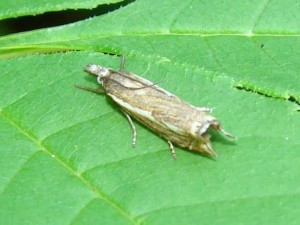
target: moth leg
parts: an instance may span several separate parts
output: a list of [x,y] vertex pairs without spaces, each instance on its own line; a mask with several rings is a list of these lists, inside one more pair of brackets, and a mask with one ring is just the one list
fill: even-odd
[[132,143],[133,147],[135,147],[137,138],[137,135],[136,128],[132,120],[131,119],[131,118],[127,113],[123,111],[123,112],[127,118],[128,121],[131,127],[133,132],[133,136]]
[[92,88],[84,86],[78,85],[76,85],[74,86],[80,89],[86,90],[91,92],[98,93],[98,94],[101,93],[105,93],[105,90],[101,88]]
[[204,107],[196,107],[197,109],[198,110],[202,112],[208,112],[210,113],[214,110],[212,108]]
[[[146,71],[141,75],[143,76],[149,71],[150,67],[150,62],[148,62],[147,68]],[[160,83],[160,82],[159,81],[159,83]]]
[[123,54],[121,57],[120,67],[119,71],[126,71],[124,70],[125,62],[125,57]]
[[172,142],[168,140],[167,142],[168,142],[171,152],[172,155],[175,160],[176,158],[176,153],[174,148]]

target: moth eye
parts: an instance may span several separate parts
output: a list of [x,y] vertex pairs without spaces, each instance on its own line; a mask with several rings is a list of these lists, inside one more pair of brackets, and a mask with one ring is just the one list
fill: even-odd
[[218,120],[213,120],[209,122],[211,128],[218,130],[220,129],[220,124]]

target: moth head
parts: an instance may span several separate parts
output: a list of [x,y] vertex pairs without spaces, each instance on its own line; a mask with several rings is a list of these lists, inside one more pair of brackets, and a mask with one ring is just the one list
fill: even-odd
[[206,125],[205,123],[201,130],[200,131],[201,136],[202,135],[207,133],[208,129],[213,129],[221,133],[232,140],[235,140],[235,137],[229,133],[222,129],[220,122],[214,118],[215,117],[209,116],[212,117],[208,119]]
[[110,69],[108,69],[108,68],[93,64],[88,64],[84,69],[84,71],[90,74],[91,75],[102,78],[103,77],[109,76],[110,74]]
[[220,126],[221,126],[219,121],[213,118],[213,119],[208,122],[209,124],[209,128],[215,129],[216,130],[220,130]]

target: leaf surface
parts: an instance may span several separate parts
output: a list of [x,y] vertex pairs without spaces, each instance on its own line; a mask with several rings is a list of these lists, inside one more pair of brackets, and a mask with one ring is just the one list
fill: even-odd
[[[300,40],[299,35],[300,7],[297,1],[246,1],[238,3],[233,1],[155,1],[140,0],[107,14],[67,25],[0,37],[0,169],[0,224],[198,224],[265,224],[296,224],[300,223],[299,210],[300,177],[299,104]],[[154,82],[159,82],[162,87],[194,105],[214,108],[213,114],[222,122],[223,127],[237,137],[237,142],[230,142],[217,134],[213,134],[213,146],[218,154],[218,160],[212,160],[176,147],[177,161],[172,158],[166,142],[137,122],[138,137],[136,149],[131,148],[132,133],[127,121],[116,105],[109,97],[88,92],[75,88],[75,84],[98,88],[95,78],[86,75],[82,70],[86,64],[94,63],[115,69],[119,69],[120,57],[102,53],[126,55],[126,69]],[[100,3],[96,1],[82,2],[82,9]],[[8,4],[1,3],[2,19],[9,8]],[[52,2],[39,13],[53,10]],[[38,13],[38,6],[32,5],[30,13]],[[69,8],[78,8],[77,3],[70,3]],[[14,16],[21,15],[17,9]]]

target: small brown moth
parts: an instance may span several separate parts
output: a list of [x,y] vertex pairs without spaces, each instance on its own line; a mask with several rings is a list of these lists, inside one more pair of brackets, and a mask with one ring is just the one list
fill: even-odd
[[222,129],[219,121],[214,117],[210,115],[211,109],[204,107],[196,107],[180,99],[174,95],[151,82],[132,73],[124,71],[124,57],[122,57],[121,63],[121,67],[119,71],[93,64],[90,64],[85,67],[84,71],[96,77],[99,84],[101,84],[104,89],[92,89],[87,87],[77,86],[78,87],[87,90],[99,93],[105,93],[111,97],[121,108],[128,120],[133,130],[133,146],[135,146],[137,134],[136,129],[131,119],[131,116],[145,125],[168,141],[174,159],[176,156],[173,143],[185,148],[212,156],[216,155],[211,145],[210,138],[208,130],[213,129],[219,131],[228,137],[233,138],[231,135]]

